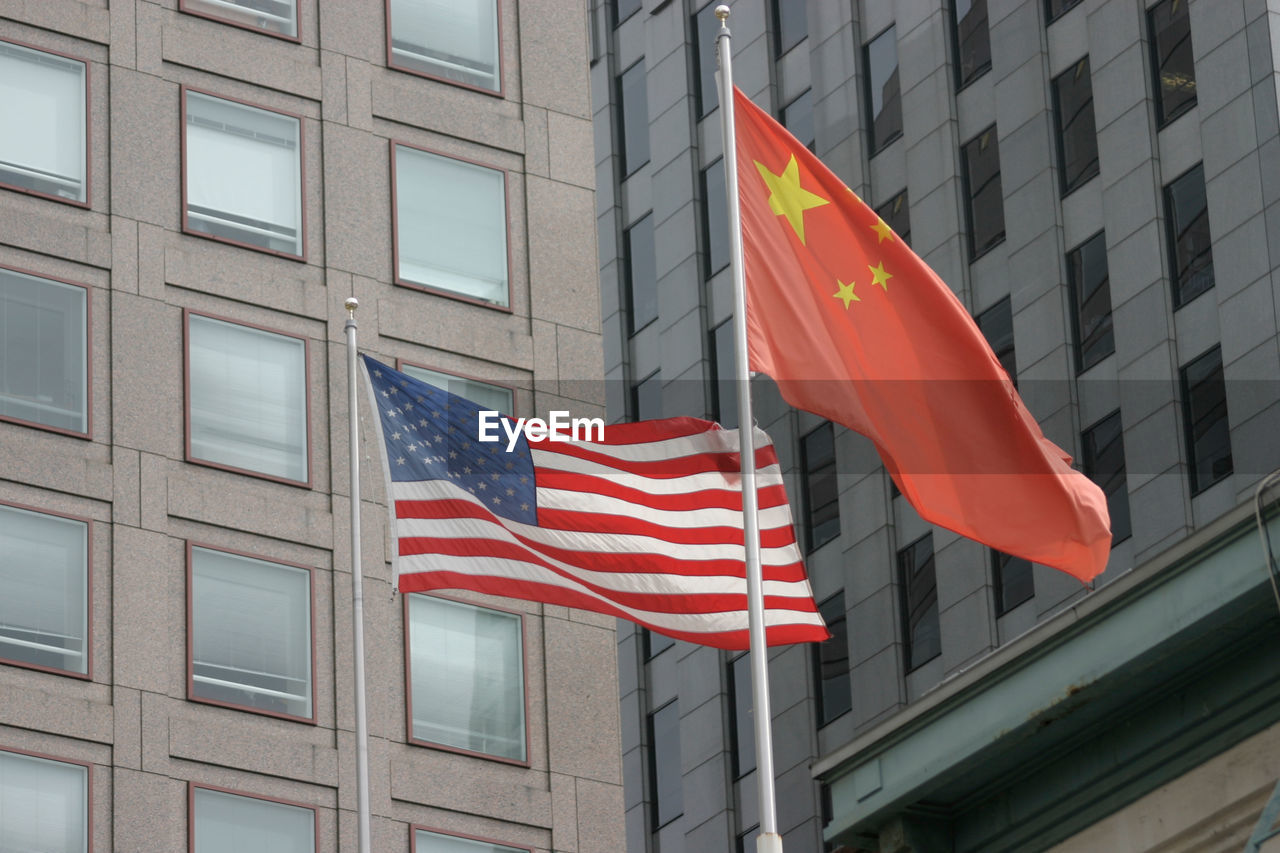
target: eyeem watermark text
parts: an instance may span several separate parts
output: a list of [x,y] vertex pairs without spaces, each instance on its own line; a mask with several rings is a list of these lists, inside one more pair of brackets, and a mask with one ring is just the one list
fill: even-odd
[[515,447],[521,434],[533,441],[545,439],[555,442],[603,441],[605,424],[602,418],[571,418],[568,411],[551,410],[548,422],[538,418],[518,418],[513,420],[494,410],[480,410],[477,439],[481,442],[498,442],[502,437],[496,433],[499,424],[507,438],[507,452],[511,452]]

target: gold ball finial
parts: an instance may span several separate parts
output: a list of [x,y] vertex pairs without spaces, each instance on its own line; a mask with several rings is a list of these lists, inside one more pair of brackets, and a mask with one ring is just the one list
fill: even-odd
[[359,305],[358,299],[354,297],[348,297],[344,302],[344,306],[349,313],[353,316]]
[[730,14],[730,7],[726,4],[720,4],[715,8],[714,13],[719,20],[723,23],[726,22]]

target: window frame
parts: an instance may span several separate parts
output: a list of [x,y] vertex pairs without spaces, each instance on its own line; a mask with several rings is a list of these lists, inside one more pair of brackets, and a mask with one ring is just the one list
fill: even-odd
[[[846,662],[851,666],[852,662],[849,646],[849,626],[844,594],[843,589],[822,601],[818,606],[819,614],[826,607],[839,600],[840,608],[839,615],[829,620],[827,616],[823,615],[824,621],[829,627],[837,622],[843,623],[842,631],[828,631],[831,635],[827,640],[811,645],[810,663],[814,682],[815,718],[816,727],[820,730],[853,710],[853,681],[851,669],[847,668],[843,674],[846,694],[841,696],[842,703],[831,709],[827,708],[827,695],[823,688],[824,680],[822,670],[822,650],[829,643],[838,639],[842,633],[845,645],[842,651]],[[828,715],[832,709],[836,712]]]
[[[628,389],[627,405],[628,409],[626,420],[632,422],[647,419],[640,417],[640,405],[639,390],[644,383],[651,381],[662,382],[659,378],[661,372],[659,368],[638,380],[632,380]],[[659,401],[662,402],[662,387],[659,383]],[[650,419],[659,419],[663,416],[660,410],[656,417]]]
[[[1213,233],[1209,215],[1207,183],[1204,178],[1203,159],[1162,185],[1161,191],[1164,219],[1164,234],[1174,310],[1180,309],[1216,287],[1216,271],[1213,265]],[[1184,273],[1179,264],[1178,234],[1176,233],[1174,187],[1199,170],[1205,199],[1203,211],[1205,226],[1209,233],[1208,268],[1213,274],[1213,281],[1202,289],[1188,296],[1183,293],[1182,281]]]
[[482,836],[468,834],[422,824],[410,824],[410,853],[418,853],[417,841],[419,832],[423,832],[486,844],[493,845],[522,853],[534,853],[534,849],[526,845],[518,844],[511,844],[500,840]]
[[[1154,104],[1157,131],[1163,130],[1180,117],[1198,105],[1198,82],[1195,96],[1181,104],[1171,112],[1166,112],[1164,101],[1160,59],[1154,17],[1155,10],[1166,2],[1187,2],[1187,0],[1157,0],[1144,8],[1144,15],[1146,29],[1145,33],[1149,48],[1149,60],[1151,64],[1150,77],[1153,87],[1152,97]],[[1191,39],[1192,35],[1190,25],[1188,8],[1188,27],[1187,38]],[[1192,57],[1192,68],[1194,73],[1194,51]]]
[[[708,104],[709,99],[703,89],[705,73],[704,61],[709,61],[716,66],[716,50],[714,45],[709,51],[703,43],[699,29],[700,20],[704,14],[717,21],[716,28],[718,32],[718,20],[713,12],[721,0],[711,0],[700,8],[694,10],[690,17],[693,40],[695,84],[692,88],[695,100],[695,123],[700,122],[720,107],[718,97],[714,98],[714,103]],[[715,95],[717,91],[713,72],[711,95]]]
[[[1073,359],[1076,375],[1079,376],[1115,353],[1114,319],[1110,296],[1109,275],[1109,260],[1105,238],[1105,230],[1100,230],[1067,251],[1064,257],[1066,265],[1066,281],[1068,289],[1069,309],[1072,331]],[[1077,270],[1073,256],[1083,255],[1083,250],[1101,237],[1102,241],[1102,252],[1108,268],[1107,288],[1107,301],[1111,340],[1110,350],[1100,355],[1091,352],[1092,360],[1085,364],[1085,345],[1082,313],[1084,305],[1083,294],[1076,284]],[[1079,271],[1083,272],[1083,263]]]
[[1124,455],[1124,430],[1121,409],[1117,408],[1110,413],[1098,419],[1088,426],[1081,430],[1081,443],[1080,466],[1083,473],[1101,489],[1108,504],[1109,516],[1112,497],[1107,491],[1105,484],[1095,479],[1099,472],[1089,470],[1095,467],[1097,460],[1092,458],[1088,451],[1090,436],[1105,423],[1113,418],[1119,420],[1116,440],[1120,443],[1121,459],[1124,465],[1120,492],[1126,505],[1126,513],[1128,529],[1122,537],[1115,537],[1114,522],[1110,525],[1113,536],[1111,545],[1113,549],[1118,544],[1132,537],[1132,508],[1129,502],[1129,494],[1127,482],[1127,460]]
[[[883,139],[877,139],[875,131],[876,115],[873,111],[874,99],[871,48],[881,39],[893,31],[894,63],[894,73],[901,72],[897,54],[896,21],[893,21],[861,46],[863,79],[862,94],[864,105],[864,118],[868,140],[868,159],[873,158],[885,150],[894,142],[902,138],[904,133],[903,123],[902,95],[900,83],[897,97],[898,129],[890,133]],[[886,105],[882,100],[882,114]]]
[[1053,11],[1053,0],[1045,0],[1044,10],[1046,26],[1055,22],[1063,17],[1082,2],[1082,0],[1062,0],[1066,4],[1055,15]]
[[932,543],[932,530],[897,550],[895,557],[895,567],[899,589],[898,599],[902,626],[901,636],[903,651],[903,673],[909,675],[942,655],[942,645],[940,609],[935,617],[938,624],[938,651],[934,654],[918,661],[914,660],[915,643],[912,629],[907,568],[904,564],[904,557],[926,539],[930,541],[930,558],[933,562],[933,588],[934,608],[938,606],[936,550]]
[[[736,363],[724,364],[719,349],[722,340],[726,341],[728,352],[736,362],[734,318],[732,314],[728,318],[708,329],[708,351],[711,370],[711,383],[712,419],[729,429],[736,429],[738,425],[738,392],[736,371],[731,371],[729,376],[724,376],[725,368],[736,368]],[[727,409],[725,397],[732,395],[732,407]],[[726,424],[726,415],[729,420]]]
[[519,389],[513,385],[454,370],[449,370],[430,364],[399,358],[396,362],[396,369],[404,372],[405,367],[421,369],[443,374],[460,379],[467,380],[510,391],[512,399],[511,412],[502,412],[501,414],[511,417],[516,417],[519,410]]
[[[831,542],[840,540],[842,531],[840,521],[839,506],[838,457],[836,447],[834,425],[832,421],[824,421],[799,437],[799,454],[803,516],[802,525],[805,543],[805,554],[811,554]],[[831,433],[831,475],[835,483],[836,528],[833,534],[819,542],[815,541],[816,526],[813,522],[814,509],[810,484],[811,475],[807,441],[822,429],[829,429]],[[832,504],[824,503],[824,507]]]
[[[402,636],[404,663],[404,686],[406,725],[406,744],[433,749],[519,767],[528,768],[532,766],[531,731],[531,704],[529,692],[529,647],[528,626],[523,612],[513,609],[486,603],[482,604],[459,597],[439,594],[435,591],[402,593]],[[525,756],[523,760],[478,751],[427,740],[414,736],[412,660],[409,605],[410,597],[415,595],[437,599],[455,604],[517,616],[519,625],[520,651],[522,681],[521,685],[523,709],[524,749]]]
[[[992,548],[988,548],[994,598],[994,610],[996,618],[1001,618],[1023,604],[1034,599],[1035,595],[1034,578],[1034,564],[1027,560]],[[1014,601],[1008,601],[1005,597],[1005,570],[1016,561],[1020,561],[1025,564],[1030,578],[1029,591],[1025,596]]]
[[997,170],[1001,188],[1000,196],[1001,226],[1000,235],[980,249],[976,246],[974,224],[976,220],[971,172],[965,150],[972,144],[978,143],[982,136],[989,132],[993,134],[997,152],[997,161],[999,161],[999,141],[997,125],[993,124],[980,131],[961,145],[961,175],[964,194],[964,210],[969,264],[971,265],[1007,240],[1007,225],[1005,221],[1002,169]]
[[987,24],[985,28],[987,45],[987,59],[985,63],[975,67],[967,78],[962,78],[962,68],[961,43],[959,30],[960,26],[960,18],[957,13],[955,4],[956,0],[950,0],[951,40],[954,58],[952,64],[953,71],[955,78],[955,92],[958,93],[991,71],[992,65],[990,42],[990,18],[988,9],[987,16]]
[[86,58],[62,51],[7,37],[0,37],[1,42],[34,51],[48,54],[83,64],[84,135],[83,146],[84,150],[83,175],[85,197],[83,201],[61,197],[53,194],[0,181],[0,188],[22,194],[57,202],[86,210],[91,209],[92,198],[92,171],[91,166],[93,157],[92,138],[92,105],[91,62]]
[[628,12],[625,16],[620,15],[619,4],[620,0],[609,0],[609,5],[613,14],[612,28],[615,29],[638,13],[642,11],[643,7],[643,0],[635,0],[635,7]]
[[[179,0],[178,11],[182,13],[232,26],[252,32],[269,36],[299,45],[301,41],[302,20],[300,0],[294,0],[293,4],[295,9],[294,26],[297,33],[294,37],[287,34],[253,26],[247,23],[237,21],[232,18],[220,16],[213,12],[190,7],[192,0]],[[252,14],[254,10],[244,6],[246,14]]]
[[[812,152],[816,152],[816,134],[815,107],[813,89],[810,87],[805,89],[779,108],[778,115],[778,122],[794,137]],[[794,120],[794,108],[807,98],[809,102],[809,124],[812,131],[812,138],[807,141],[799,137],[796,133],[797,128],[792,127],[787,114],[791,113],[791,120]]]
[[[1017,387],[1018,375],[1016,336],[1016,324],[1011,302],[1011,293],[1000,298],[974,315],[973,320],[988,346],[1015,388]],[[984,323],[988,323],[1003,309],[1008,311],[1008,323],[1009,339],[1006,346],[997,351],[989,331],[994,331],[984,327]],[[1005,357],[1013,364],[1006,366]]]
[[0,270],[80,288],[84,290],[85,321],[84,362],[85,420],[86,430],[82,432],[32,421],[8,415],[0,414],[0,423],[10,423],[82,439],[93,440],[93,300],[94,288],[88,284],[9,265],[0,264]]
[[[729,735],[730,777],[735,783],[759,769],[754,736],[754,724],[738,714],[739,692],[745,683],[747,712],[754,717],[754,690],[748,650],[731,655],[725,663],[725,670],[727,678],[728,720],[727,731]],[[750,752],[750,766],[744,767],[743,756],[744,748]],[[738,666],[746,668],[745,677],[739,677]]]
[[85,777],[84,804],[85,850],[92,853],[94,846],[93,842],[94,836],[94,792],[93,777],[94,763],[11,746],[0,745],[0,755],[5,753],[83,768]]
[[647,811],[647,832],[651,835],[676,822],[684,816],[685,804],[683,793],[683,777],[678,762],[675,770],[680,783],[680,798],[679,811],[663,821],[660,811],[660,798],[658,772],[658,756],[655,719],[662,712],[674,707],[676,714],[675,726],[678,756],[681,740],[680,736],[681,722],[677,696],[665,702],[645,715],[645,760],[647,779],[645,788]]
[[504,34],[503,19],[503,0],[493,0],[496,29],[495,75],[497,82],[497,89],[489,89],[478,85],[455,80],[439,75],[421,71],[393,61],[391,0],[384,0],[385,62],[387,68],[414,75],[421,78],[443,83],[505,100],[506,91],[505,82],[505,69],[503,59]]
[[[646,58],[642,56],[617,73],[613,80],[615,106],[613,110],[617,128],[617,145],[615,150],[618,172],[618,182],[622,183],[637,173],[651,162],[652,150],[651,140],[647,140],[644,159],[633,165],[629,164],[626,140],[628,127],[624,77],[639,66],[647,87],[647,71]],[[645,118],[644,127],[647,136],[650,125],[647,94],[646,88],[645,105]]]
[[[192,540],[185,542],[186,576],[185,601],[186,625],[186,699],[191,702],[221,707],[313,725],[317,724],[316,667],[316,651],[317,647],[315,626],[316,590],[315,570],[312,566],[253,553]],[[197,696],[194,687],[194,549],[203,550],[306,571],[308,578],[308,628],[310,648],[309,667],[310,717],[263,709],[230,701]]]
[[790,5],[796,4],[797,0],[769,0],[768,6],[769,22],[772,26],[773,36],[771,40],[772,44],[774,61],[778,61],[810,36],[806,9],[805,13],[806,23],[803,35],[788,45],[783,45],[783,19],[782,4],[786,3]]
[[[1178,368],[1184,438],[1186,445],[1186,457],[1191,497],[1195,497],[1227,479],[1234,473],[1234,456],[1231,446],[1231,426],[1226,389],[1225,365],[1222,361],[1220,343],[1213,346],[1182,364]],[[1231,469],[1207,482],[1201,482],[1197,473],[1199,461],[1195,451],[1195,423],[1193,419],[1191,407],[1192,388],[1187,375],[1188,369],[1214,352],[1218,353],[1218,370],[1222,373],[1223,391],[1222,399],[1223,415],[1226,426],[1228,459],[1231,463]]]
[[[699,171],[699,190],[702,202],[702,221],[700,231],[703,247],[703,260],[700,266],[704,281],[709,281],[722,270],[730,266],[732,253],[730,248],[731,238],[727,207],[727,202],[723,207],[713,198],[709,184],[709,173],[714,169],[719,168],[721,175],[720,184],[724,185],[727,180],[724,176],[725,164],[723,156],[716,159]],[[725,256],[719,266],[715,265],[712,248],[715,243],[713,232],[713,220],[723,223]],[[712,209],[723,210],[719,219],[714,219]]]
[[[653,220],[653,213],[651,209],[622,229],[621,246],[621,258],[624,262],[622,266],[624,309],[626,317],[627,337],[632,338],[642,330],[659,319],[656,237],[656,226]],[[636,310],[636,291],[634,270],[636,257],[633,247],[632,234],[645,220],[649,220],[648,228],[651,232],[654,250],[650,259],[654,276],[652,284],[653,310],[652,316],[647,317],[640,322]]]
[[[390,150],[390,186],[392,265],[392,280],[395,285],[452,299],[507,314],[513,314],[513,275],[511,211],[511,177],[508,169],[465,156],[460,156],[392,138],[389,140]],[[506,254],[506,304],[500,304],[438,286],[411,281],[403,278],[400,271],[399,204],[397,188],[397,146],[401,146],[415,151],[488,169],[501,173],[503,180],[503,230]]]
[[[189,308],[183,308],[183,339],[184,461],[189,463],[257,478],[309,490],[314,487],[315,476],[313,452],[312,403],[312,377],[309,338],[271,327]],[[192,315],[293,339],[301,342],[303,346],[305,397],[304,425],[306,434],[305,458],[307,473],[306,481],[297,480],[205,459],[195,456],[192,450],[191,377],[191,344],[190,319]]]
[[[1060,198],[1065,198],[1100,175],[1100,154],[1098,146],[1096,119],[1093,112],[1092,69],[1089,55],[1087,54],[1050,80],[1050,85],[1057,158],[1059,192]],[[1076,73],[1083,63],[1088,78],[1089,94],[1088,108],[1090,121],[1092,125],[1093,159],[1071,183],[1067,170],[1067,127],[1064,123],[1062,100],[1059,88],[1059,82]]]
[[[906,246],[910,249],[910,200],[907,186],[903,188],[872,211],[884,222],[889,225],[895,236]],[[908,227],[905,233],[900,233],[885,216],[886,211],[890,213],[890,217],[893,218],[892,207],[898,204],[901,199],[901,206],[906,208],[905,216]]]
[[320,847],[319,808],[314,805],[264,794],[257,794],[227,787],[192,781],[187,782],[187,819],[188,853],[195,853],[195,835],[196,831],[195,808],[195,790],[204,790],[308,810],[312,812],[313,824],[313,852],[318,853]]
[[[643,663],[647,663],[675,645],[678,641],[671,637],[643,626],[637,624],[637,630],[640,636],[641,659]],[[655,637],[661,638],[658,643],[653,642]]]

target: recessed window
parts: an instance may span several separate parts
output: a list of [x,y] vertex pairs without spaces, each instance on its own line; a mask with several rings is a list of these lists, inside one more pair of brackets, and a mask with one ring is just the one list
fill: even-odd
[[89,850],[89,766],[0,749],[0,851],[36,851],[52,853],[84,853]]
[[1113,353],[1115,349],[1105,235],[1101,232],[1068,253],[1066,260],[1072,312],[1074,347],[1077,372],[1086,370]]
[[0,267],[0,419],[13,420],[85,436],[89,432],[88,344],[88,288],[52,280]]
[[620,153],[623,178],[627,177],[649,161],[649,124],[647,102],[647,81],[643,58],[620,74],[617,81]]
[[1048,22],[1052,22],[1079,4],[1082,0],[1046,0],[1046,12]]
[[186,232],[299,258],[304,256],[302,197],[301,123],[299,118],[184,88],[183,100],[184,186],[183,228]]
[[805,532],[808,549],[812,551],[839,536],[840,524],[833,427],[830,422],[826,422],[801,438],[801,464],[803,475],[803,489]]
[[614,8],[614,25],[616,26],[628,19],[642,8],[642,0],[613,0],[612,4]]
[[486,840],[462,837],[423,829],[414,829],[413,853],[530,853],[529,848],[522,847],[517,848]]
[[902,595],[902,614],[904,634],[904,657],[907,673],[941,654],[940,626],[932,534],[930,533],[898,552],[899,581]]
[[987,0],[954,0],[953,11],[957,89],[963,88],[991,68],[991,52],[988,25]]
[[818,726],[823,726],[852,709],[852,704],[847,627],[843,593],[828,599],[820,605],[819,611],[831,635],[829,639],[812,646],[812,660],[817,701]]
[[309,720],[314,719],[312,708],[312,599],[311,570],[192,545],[189,552],[190,576],[189,597],[190,697],[196,699]]
[[632,420],[650,420],[662,417],[662,385],[659,372],[655,371],[647,377],[632,385],[630,393],[630,408]]
[[89,522],[0,504],[0,608],[0,661],[79,675],[88,675],[89,575]]
[[[437,154],[401,144],[393,144],[396,283],[443,291],[489,305],[509,307],[509,297],[506,174],[501,170]],[[439,204],[440,199],[450,199],[449,205]]]
[[905,189],[874,211],[889,226],[905,245],[910,246],[911,230],[907,189]]
[[715,15],[715,9],[719,4],[718,0],[712,0],[693,16],[694,51],[695,65],[697,72],[697,84],[695,88],[697,116],[700,120],[719,106],[719,97],[715,80],[715,73],[717,69],[717,35],[720,29],[720,22]]
[[649,746],[648,752],[650,780],[651,829],[657,830],[683,814],[679,706],[675,700],[649,715],[648,724]]
[[770,0],[771,14],[776,36],[776,56],[781,57],[806,38],[808,34],[806,9],[807,3],[802,0]]
[[1192,493],[1197,494],[1232,473],[1233,467],[1223,367],[1220,347],[1215,347],[1181,368],[1180,373],[1184,418]]
[[187,320],[188,389],[187,396],[188,459],[309,485],[309,466],[307,341],[280,333],[238,324],[188,311]]
[[190,836],[193,853],[242,853],[253,850],[270,850],[274,853],[313,853],[316,849],[317,814],[315,809],[305,806],[193,785],[190,796]]
[[4,119],[0,124],[0,184],[9,188],[83,205],[87,203],[87,67],[84,61],[0,40],[0,104],[4,105]]
[[1113,545],[1131,536],[1131,521],[1127,487],[1123,435],[1120,414],[1118,410],[1087,429],[1082,435],[1082,466],[1085,474],[1101,488],[1106,496],[1110,519]]
[[526,762],[525,685],[522,621],[520,615],[427,595],[415,594],[405,596],[409,659],[411,740],[520,763]]
[[756,769],[756,750],[754,716],[754,703],[750,654],[744,653],[734,658],[728,665],[732,703],[730,707],[731,721],[730,725],[732,766],[732,775],[735,780],[747,775]]
[[628,307],[629,333],[634,334],[658,317],[656,257],[653,216],[647,213],[623,233],[623,251],[625,263],[625,284]]
[[1016,386],[1017,376],[1016,354],[1010,297],[1006,297],[978,315],[974,320],[1005,371]]
[[1199,164],[1165,187],[1166,226],[1168,243],[1170,248],[1175,307],[1180,307],[1213,287],[1215,282],[1212,252],[1212,240],[1209,223],[1203,165]]
[[1089,59],[1085,57],[1053,80],[1053,90],[1055,129],[1057,133],[1061,192],[1065,195],[1099,174],[1099,164],[1090,75]]
[[736,353],[734,341],[734,324],[732,318],[723,322],[711,330],[713,360],[714,400],[714,414],[716,421],[728,429],[736,429],[738,424],[738,402],[736,368]]
[[676,642],[673,638],[642,627],[639,629],[642,648],[642,658],[647,662],[666,650],[674,646]]
[[812,152],[815,147],[815,135],[813,97],[812,88],[805,90],[781,109],[779,119],[781,124],[800,142]]
[[501,92],[498,0],[388,0],[388,66],[492,92]]
[[238,26],[297,41],[298,33],[298,0],[181,0],[180,7],[182,11],[215,19]]
[[992,549],[991,556],[995,597],[996,615],[1001,616],[1034,597],[1034,574],[1032,564],[1026,559],[1014,556]]
[[402,364],[400,369],[406,374],[428,383],[449,393],[466,399],[482,408],[500,412],[509,415],[515,415],[514,392],[511,388],[470,378],[450,374],[411,364]]
[[1153,64],[1157,122],[1162,127],[1194,106],[1197,99],[1196,80],[1187,0],[1161,0],[1148,9],[1147,14]]
[[864,47],[864,72],[866,83],[865,101],[868,111],[869,149],[872,156],[902,135],[902,108],[897,55],[896,26],[891,26]]
[[1000,164],[996,128],[994,124],[962,147],[963,176],[966,189],[966,211],[968,222],[968,238],[971,262],[1005,239],[1005,229]]
[[730,239],[727,208],[724,161],[721,157],[702,172],[702,194],[705,254],[704,275],[708,279],[720,270],[728,266],[730,259]]

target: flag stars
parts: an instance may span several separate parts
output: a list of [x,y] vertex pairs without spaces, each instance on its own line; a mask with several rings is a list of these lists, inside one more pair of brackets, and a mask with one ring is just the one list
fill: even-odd
[[527,502],[523,502],[522,504],[521,502],[521,510],[525,512],[529,510],[530,506]]
[[877,222],[871,226],[872,230],[876,232],[878,238],[876,242],[880,243],[887,239],[891,241],[894,239],[894,234],[891,228],[881,218],[877,216]]
[[754,161],[759,174],[764,181],[770,193],[768,200],[770,210],[776,215],[785,216],[802,244],[805,244],[804,212],[809,209],[829,204],[829,200],[824,198],[801,187],[799,166],[793,153],[781,173],[776,174],[758,161]]
[[881,286],[883,290],[887,293],[887,283],[888,279],[893,277],[892,274],[885,271],[882,260],[877,266],[868,266],[873,276],[872,284]]
[[397,458],[397,464],[402,466],[406,464],[406,459],[402,456]]
[[401,433],[397,432],[395,432],[391,435],[392,439],[398,441],[401,437]]
[[847,284],[837,280],[838,290],[832,296],[843,301],[846,311],[849,307],[851,302],[862,300],[854,293],[855,282],[851,281]]

